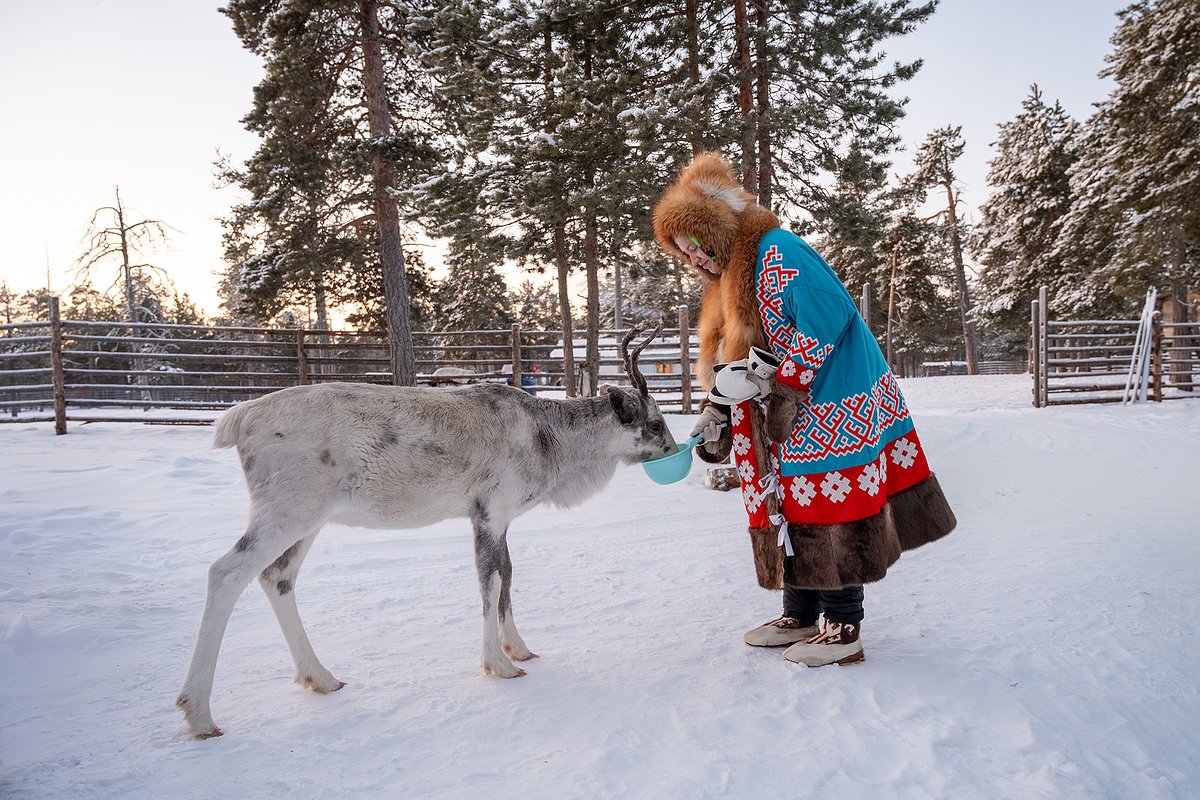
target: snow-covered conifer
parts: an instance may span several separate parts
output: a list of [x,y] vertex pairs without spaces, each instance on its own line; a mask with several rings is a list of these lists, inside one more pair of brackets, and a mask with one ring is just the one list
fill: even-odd
[[1030,302],[1044,284],[1058,296],[1078,280],[1056,247],[1063,222],[1072,202],[1068,171],[1077,158],[1078,125],[1058,103],[1047,105],[1036,84],[1016,117],[1000,125],[988,176],[990,195],[980,209],[980,220],[972,232],[972,248],[982,268],[979,283],[981,294],[979,312],[987,339],[1005,343],[1003,356],[1011,358],[1023,353],[1026,344]]

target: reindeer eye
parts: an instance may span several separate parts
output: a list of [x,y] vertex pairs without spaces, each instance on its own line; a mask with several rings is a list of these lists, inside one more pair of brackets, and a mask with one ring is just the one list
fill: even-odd
[[651,434],[655,436],[661,436],[664,430],[664,424],[660,421],[657,420],[650,423],[648,427]]

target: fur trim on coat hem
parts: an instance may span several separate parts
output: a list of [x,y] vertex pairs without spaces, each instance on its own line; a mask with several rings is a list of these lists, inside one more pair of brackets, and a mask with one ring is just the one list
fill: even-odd
[[760,587],[780,590],[785,585],[796,588],[831,590],[879,581],[904,550],[910,550],[943,537],[956,527],[956,520],[934,475],[924,481],[892,496],[880,512],[865,519],[830,525],[787,524],[795,555],[785,558],[774,534],[751,528],[756,571]]
[[764,588],[782,588],[784,584],[784,561],[783,550],[778,544],[778,532],[763,528],[750,527],[749,532],[751,541],[757,580],[760,586]]

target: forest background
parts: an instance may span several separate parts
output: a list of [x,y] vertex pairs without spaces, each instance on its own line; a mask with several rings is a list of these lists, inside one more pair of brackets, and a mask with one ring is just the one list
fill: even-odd
[[[891,330],[893,363],[1022,357],[1029,304],[1040,284],[1051,286],[1052,314],[1065,317],[1131,316],[1151,282],[1184,299],[1200,273],[1200,18],[1193,0],[1143,0],[1119,12],[1104,70],[1114,89],[1081,121],[1032,86],[1019,114],[999,127],[977,224],[964,222],[958,166],[965,142],[956,124],[930,131],[914,154],[905,153],[895,129],[904,112],[904,87],[921,63],[888,61],[885,46],[931,19],[936,3],[840,1],[817,3],[756,0],[607,3],[519,2],[497,7],[473,2],[291,2],[243,0],[222,8],[234,33],[265,69],[243,122],[261,144],[247,160],[219,162],[215,177],[243,197],[222,219],[225,248],[217,321],[382,329],[499,329],[514,321],[539,330],[573,324],[594,344],[599,328],[698,306],[699,284],[651,245],[648,210],[680,165],[700,150],[720,149],[739,167],[746,188],[817,245],[855,295],[865,283],[874,288],[876,331]],[[196,323],[203,316],[171,280],[168,221],[133,211],[117,195],[101,201],[65,299],[68,317]],[[0,284],[0,320],[39,317],[46,288],[18,291]],[[509,287],[503,277],[527,272],[536,278]]]

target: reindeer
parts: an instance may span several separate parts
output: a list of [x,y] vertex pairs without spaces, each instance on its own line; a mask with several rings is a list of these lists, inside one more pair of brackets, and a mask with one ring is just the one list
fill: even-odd
[[509,679],[527,674],[513,663],[535,658],[515,628],[510,597],[512,566],[505,536],[512,519],[543,502],[570,508],[598,492],[610,481],[618,464],[636,463],[674,453],[678,449],[637,365],[637,357],[661,329],[661,325],[630,353],[629,344],[637,328],[625,335],[620,347],[634,391],[606,385],[599,397],[554,400],[532,397],[518,387],[488,383],[447,390],[355,384],[319,384],[288,388],[234,407],[217,422],[214,448],[237,447],[252,503],[246,533],[209,569],[206,601],[191,663],[176,705],[183,711],[190,733],[199,739],[222,735],[209,710],[211,691],[221,640],[237,599],[256,574],[274,610],[296,666],[296,682],[323,694],[345,686],[322,665],[309,642],[297,610],[295,593],[298,571],[325,523],[406,530],[461,516],[471,519],[484,619],[481,665],[485,674]]

